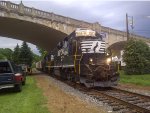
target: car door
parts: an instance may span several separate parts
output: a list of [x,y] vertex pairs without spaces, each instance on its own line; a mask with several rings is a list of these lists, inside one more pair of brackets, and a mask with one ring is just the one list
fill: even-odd
[[12,67],[10,62],[0,62],[0,85],[7,84],[13,84],[14,82],[14,75]]

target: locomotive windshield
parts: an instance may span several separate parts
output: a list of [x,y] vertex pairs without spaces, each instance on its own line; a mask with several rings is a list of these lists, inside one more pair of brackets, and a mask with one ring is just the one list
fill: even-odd
[[75,33],[75,35],[78,41],[79,40],[93,40],[94,39],[99,40],[103,40],[101,35],[98,33],[92,30],[77,30]]

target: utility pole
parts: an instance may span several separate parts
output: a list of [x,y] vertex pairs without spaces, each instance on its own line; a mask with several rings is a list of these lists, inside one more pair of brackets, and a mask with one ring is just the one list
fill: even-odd
[[130,38],[129,27],[129,23],[130,25],[133,33],[134,24],[133,26],[134,23],[133,22],[133,16],[128,16],[127,12],[126,15],[126,28],[127,40],[131,39]]
[[127,36],[127,40],[129,40],[129,35],[128,22],[128,14],[126,12],[126,30]]

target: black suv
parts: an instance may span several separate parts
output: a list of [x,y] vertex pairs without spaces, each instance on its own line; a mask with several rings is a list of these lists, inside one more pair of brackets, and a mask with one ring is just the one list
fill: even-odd
[[0,61],[0,89],[9,88],[14,88],[16,92],[17,90],[18,92],[22,91],[22,85],[26,84],[25,83],[26,78],[20,67],[15,65],[13,62],[7,61]]

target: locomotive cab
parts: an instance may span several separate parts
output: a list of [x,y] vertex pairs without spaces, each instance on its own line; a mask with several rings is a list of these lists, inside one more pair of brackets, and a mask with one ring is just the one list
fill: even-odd
[[80,82],[85,84],[88,87],[96,87],[94,86],[103,87],[108,87],[113,86],[117,84],[118,76],[117,70],[112,63],[111,55],[111,51],[107,50],[106,48],[106,44],[104,38],[98,33],[94,31],[90,30],[81,30],[81,29],[76,31],[76,47],[77,45],[78,49],[76,49],[75,55],[81,57],[77,59],[79,60],[74,59],[76,60],[76,69],[78,70],[78,74],[80,79]]
[[64,38],[64,40],[58,43],[57,47],[55,48],[51,54],[51,58],[49,58],[51,63],[47,63],[49,72],[54,74],[55,75],[59,75],[61,78],[76,82],[85,84],[88,87],[110,87],[116,85],[119,77],[117,71],[112,63],[111,58],[111,52],[106,49],[106,44],[104,38],[100,34],[95,31],[89,29],[79,28],[78,28],[68,36]]

